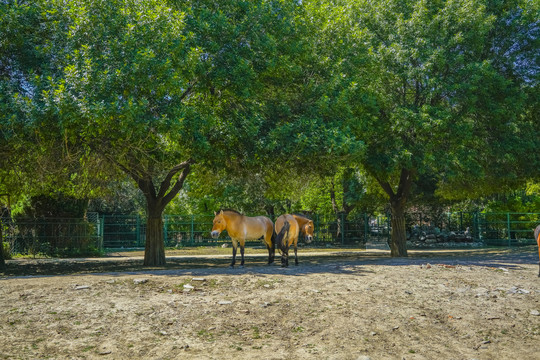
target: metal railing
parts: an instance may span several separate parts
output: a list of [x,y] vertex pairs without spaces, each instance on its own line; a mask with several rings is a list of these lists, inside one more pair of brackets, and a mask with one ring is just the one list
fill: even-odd
[[100,219],[96,217],[95,219],[63,218],[29,219],[18,219],[15,221],[5,218],[0,218],[0,226],[2,226],[3,242],[8,243],[10,252],[20,254],[28,255],[43,254],[62,257],[67,256],[79,256],[94,255],[100,252],[103,247],[103,241],[101,224]]
[[488,245],[497,246],[509,246],[532,245],[536,244],[534,237],[534,229],[540,222],[540,213],[482,213],[478,215],[478,238]]
[[[30,254],[42,253],[54,256],[78,256],[95,253],[107,248],[141,248],[145,246],[146,234],[146,219],[137,215],[101,215],[92,212],[84,219],[16,219],[0,218],[0,224],[3,228],[4,242],[8,242],[12,253]],[[490,246],[514,246],[534,244],[533,229],[540,221],[540,213],[496,213],[458,212],[433,214],[419,213],[409,213],[406,217],[406,227],[411,246],[427,243],[443,244],[448,241],[477,242]],[[391,230],[390,216],[371,216],[366,214],[348,215],[340,213],[332,216],[312,215],[315,227],[313,246],[362,247],[368,242],[389,242]],[[226,233],[222,234],[219,239],[211,239],[210,232],[212,225],[213,215],[165,215],[163,221],[165,247],[217,246],[230,241]],[[250,241],[248,246],[263,246],[262,241]]]

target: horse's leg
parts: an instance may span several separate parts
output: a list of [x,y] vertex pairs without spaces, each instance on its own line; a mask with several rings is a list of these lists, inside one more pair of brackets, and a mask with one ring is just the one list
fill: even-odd
[[283,242],[280,248],[281,252],[281,266],[283,267],[287,267],[288,265],[288,249],[289,251],[288,240],[286,243],[284,238],[284,244]]
[[267,233],[265,236],[265,241],[267,248],[269,256],[268,257],[268,265],[272,264],[274,262],[275,252],[275,242],[273,228],[271,234],[269,237]]
[[288,238],[286,242],[284,242],[282,249],[282,258],[281,256],[282,267],[288,267],[289,263],[289,251],[290,245],[288,240]]
[[232,262],[230,266],[232,268],[234,267],[235,263],[236,256],[237,250],[237,240],[233,239],[232,239],[233,251],[233,255]]
[[244,256],[245,244],[245,240],[240,240],[240,246],[241,262],[240,267],[244,268]]
[[297,244],[298,238],[296,238],[294,242],[294,246],[295,260],[295,265],[298,266],[298,262],[297,249]]
[[281,266],[284,267],[288,267],[288,250],[283,250],[282,248],[281,261]]
[[267,265],[269,265],[273,263],[272,249],[268,244],[266,244],[269,256],[268,254],[268,261]]

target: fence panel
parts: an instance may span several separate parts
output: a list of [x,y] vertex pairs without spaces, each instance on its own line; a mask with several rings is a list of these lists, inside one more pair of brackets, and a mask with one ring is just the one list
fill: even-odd
[[485,244],[492,246],[515,246],[532,245],[536,244],[533,233],[535,228],[540,222],[540,213],[483,213],[479,214],[478,227],[479,231],[478,236]]
[[[16,219],[16,223],[6,218],[2,218],[4,241],[9,243],[12,253],[31,254],[43,253],[56,256],[76,255],[106,248],[143,248],[146,240],[146,220],[138,215],[107,215],[89,214],[86,219]],[[412,246],[420,246],[431,244],[442,246],[447,242],[474,242],[491,246],[514,246],[535,244],[532,231],[540,221],[540,213],[476,213],[459,212],[434,214],[418,213],[409,213],[406,217],[406,230]],[[350,246],[363,247],[368,242],[389,242],[391,230],[389,216],[373,217],[363,214],[345,216],[341,213],[333,216],[322,216],[315,214],[312,217],[315,226],[314,241],[309,245],[345,247]],[[210,233],[212,226],[213,215],[165,215],[164,220],[164,239],[166,247],[217,246],[231,241],[225,231],[218,239],[212,239]],[[257,240],[246,243],[250,246],[264,246],[262,241]],[[305,241],[302,236],[299,240],[301,244]]]
[[[164,233],[166,236],[165,245],[170,247],[203,246],[215,246],[230,242],[227,232],[222,233],[218,239],[211,238],[210,234],[213,223],[214,215],[166,215],[164,218]],[[254,243],[251,241],[250,245]]]
[[477,237],[477,218],[476,213],[462,212],[456,212],[452,213],[446,212],[429,213],[421,212],[410,212],[406,214],[406,230],[408,239],[413,247],[436,246],[441,246],[446,243],[472,243]]
[[23,218],[18,218],[15,223],[11,219],[3,218],[0,221],[3,227],[4,242],[9,243],[11,253],[16,253],[29,255],[44,254],[51,256],[71,256],[92,255],[99,252],[102,248],[101,238],[99,233],[100,229],[100,224],[99,219],[92,219],[94,220],[74,218],[46,218],[41,219]]
[[145,231],[146,229],[145,222],[141,220],[141,217],[137,215],[102,215],[103,225],[103,243],[105,248],[133,248],[144,247],[145,241]]

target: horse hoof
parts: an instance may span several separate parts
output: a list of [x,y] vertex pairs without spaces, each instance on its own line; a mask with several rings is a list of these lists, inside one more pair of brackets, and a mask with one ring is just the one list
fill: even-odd
[[244,267],[244,265],[240,265],[239,268],[243,269]]

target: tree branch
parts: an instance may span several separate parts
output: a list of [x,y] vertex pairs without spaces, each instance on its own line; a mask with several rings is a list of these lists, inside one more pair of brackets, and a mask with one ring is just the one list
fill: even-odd
[[191,159],[176,165],[170,170],[165,179],[161,183],[159,192],[157,196],[159,198],[163,198],[165,195],[170,186],[171,181],[174,176],[181,170],[189,166],[195,162]]
[[388,181],[384,181],[377,176],[378,175],[373,175],[377,181],[383,189],[390,197],[391,201],[395,196],[395,194],[391,186]]
[[183,92],[179,99],[180,102],[182,102],[186,96],[190,94],[190,93],[193,89],[196,82],[194,82]]
[[[162,204],[164,208],[178,193],[182,188],[185,180],[191,169],[191,165],[195,162],[191,159],[186,162],[178,165],[175,168],[183,164],[184,164],[183,169],[176,182],[173,186],[171,190],[163,197]],[[181,166],[177,171],[181,169]],[[161,189],[160,192],[161,194]]]
[[402,168],[396,197],[397,197],[398,201],[405,201],[409,194],[412,186],[413,180],[413,176],[416,170],[412,169],[408,169]]

